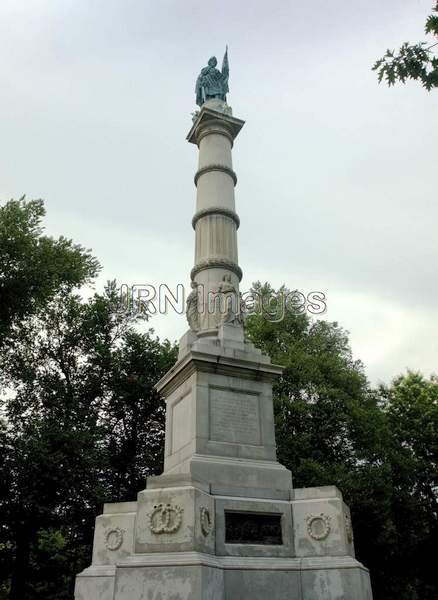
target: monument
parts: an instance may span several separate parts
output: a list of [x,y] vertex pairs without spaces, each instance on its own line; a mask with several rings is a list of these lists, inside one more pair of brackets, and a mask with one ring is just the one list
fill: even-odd
[[238,263],[237,232],[239,225],[234,192],[237,179],[232,163],[232,146],[245,122],[233,116],[227,101],[229,67],[227,52],[220,72],[213,56],[196,81],[196,99],[199,106],[186,140],[199,148],[198,168],[194,179],[197,190],[196,211],[191,222],[195,231],[195,260],[191,273],[192,289],[187,302],[188,331],[180,340],[178,362],[155,386],[166,402],[165,458],[163,475],[148,478],[136,501],[108,504],[96,520],[92,564],[76,577],[75,600],[288,600],[372,600],[368,570],[355,559],[352,527],[349,510],[336,487],[293,489],[291,472],[277,462],[271,384],[283,370],[245,339],[238,303],[242,272]]

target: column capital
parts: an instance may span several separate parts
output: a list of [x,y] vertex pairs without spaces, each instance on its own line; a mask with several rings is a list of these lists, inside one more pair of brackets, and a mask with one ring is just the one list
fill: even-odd
[[210,133],[216,133],[226,135],[232,144],[245,122],[242,120],[234,117],[230,114],[203,105],[196,117],[192,126],[187,136],[187,140],[191,143],[198,145],[203,136]]

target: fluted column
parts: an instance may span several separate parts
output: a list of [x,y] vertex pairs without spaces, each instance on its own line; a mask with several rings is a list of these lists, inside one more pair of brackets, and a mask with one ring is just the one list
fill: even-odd
[[195,232],[195,259],[190,278],[198,284],[199,335],[215,335],[221,318],[214,300],[219,289],[225,278],[228,286],[232,286],[238,295],[242,272],[238,264],[237,233],[239,219],[235,211],[234,189],[237,179],[232,167],[232,145],[244,122],[231,116],[229,107],[223,102],[215,99],[206,102],[197,116],[187,139],[199,147],[198,169],[194,179],[197,190],[196,212],[192,222]]

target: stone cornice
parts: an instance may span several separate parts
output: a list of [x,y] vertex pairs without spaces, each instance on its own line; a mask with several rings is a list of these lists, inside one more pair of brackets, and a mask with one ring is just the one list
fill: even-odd
[[271,382],[275,380],[283,371],[283,367],[266,362],[259,362],[252,360],[234,356],[228,356],[224,354],[213,354],[196,350],[191,350],[188,354],[174,365],[155,386],[158,392],[165,398],[182,384],[186,380],[192,375],[197,372],[205,372],[214,373],[242,378],[252,380]]
[[199,145],[202,138],[206,135],[213,133],[224,135],[233,143],[245,121],[226,114],[203,106],[200,111],[187,137],[189,142]]
[[195,229],[197,221],[202,218],[206,216],[213,215],[222,215],[227,217],[231,219],[235,222],[237,230],[240,225],[240,220],[238,214],[231,210],[221,207],[209,207],[196,212],[192,219],[192,223],[193,229]]
[[212,164],[203,167],[198,170],[194,177],[194,182],[196,187],[198,180],[203,174],[213,171],[220,171],[225,173],[229,175],[232,179],[235,186],[237,183],[237,176],[235,172],[229,167],[225,165],[216,164]]
[[[224,570],[257,571],[312,571],[348,569],[358,569],[367,575],[370,571],[355,558],[350,556],[292,557],[268,557],[218,556],[192,551],[179,552],[137,553],[117,561],[117,566],[124,568],[180,566],[189,566],[202,565]],[[80,573],[79,577],[114,576],[116,566],[103,566],[93,565]]]
[[201,261],[194,266],[191,271],[191,280],[193,280],[197,273],[207,269],[215,268],[219,268],[226,269],[236,274],[240,282],[243,275],[240,267],[235,263],[226,259],[220,258],[211,258]]

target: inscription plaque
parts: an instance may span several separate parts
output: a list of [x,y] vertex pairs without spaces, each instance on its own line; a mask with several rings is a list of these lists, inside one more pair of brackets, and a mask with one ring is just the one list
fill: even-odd
[[229,512],[225,511],[225,542],[232,544],[253,544],[276,545],[282,545],[281,514],[264,514],[236,512]]
[[226,390],[218,388],[210,388],[210,440],[217,441],[235,443],[257,445],[261,445],[260,419],[259,408],[259,396],[243,392]]

